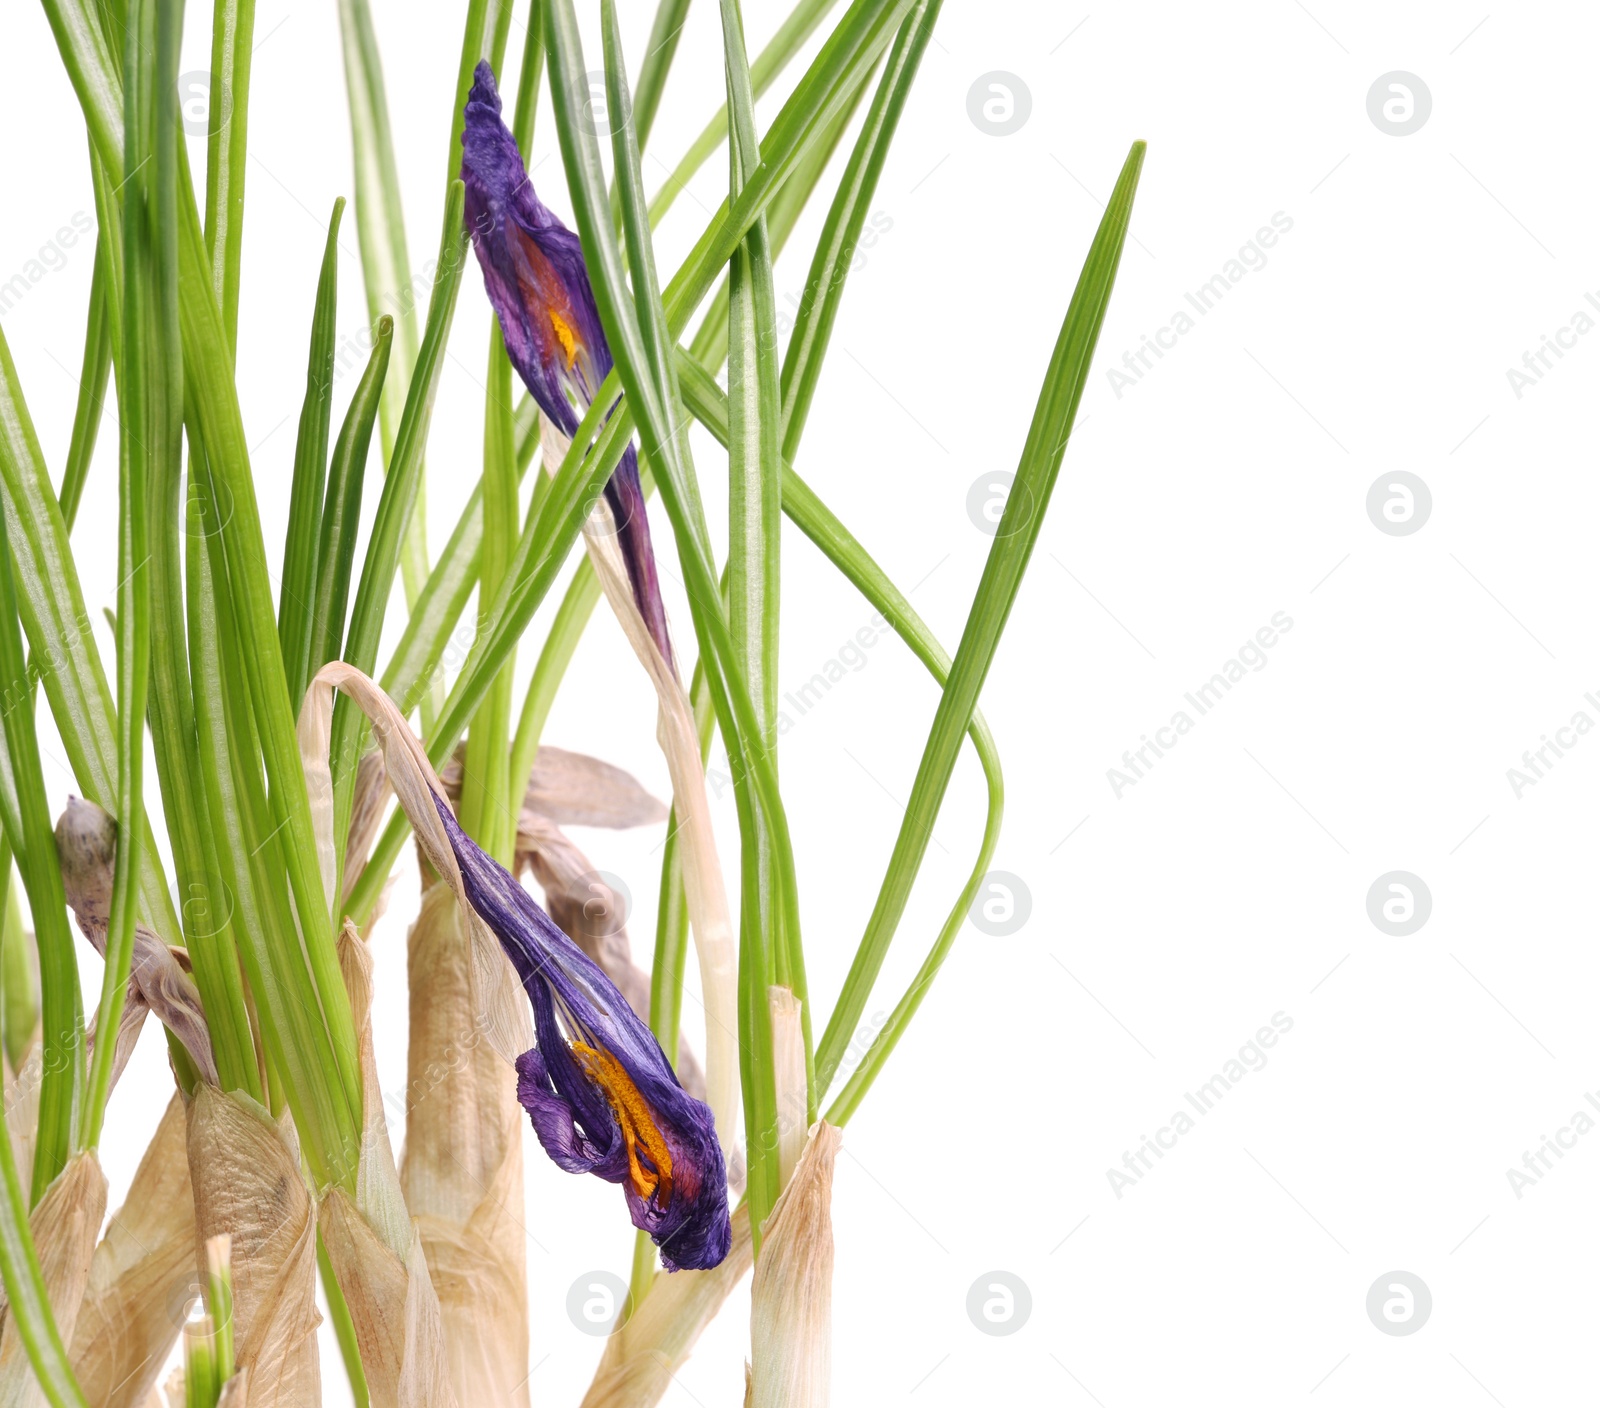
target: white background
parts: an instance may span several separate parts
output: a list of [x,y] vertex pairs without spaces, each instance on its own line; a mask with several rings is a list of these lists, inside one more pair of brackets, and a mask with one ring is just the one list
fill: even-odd
[[[1050,514],[983,701],[1009,769],[1008,823],[997,862],[1031,891],[1031,918],[1009,937],[966,930],[913,1030],[847,1133],[836,1186],[835,1401],[1336,1404],[1575,1402],[1590,1378],[1600,1133],[1587,1136],[1519,1199],[1506,1174],[1600,1089],[1592,853],[1600,742],[1585,739],[1518,798],[1506,773],[1600,691],[1593,631],[1593,384],[1600,337],[1584,337],[1519,399],[1506,374],[1600,290],[1592,166],[1594,17],[1575,6],[1255,4],[1098,7],[948,4],[874,204],[890,224],[851,281],[799,465],[954,648],[988,545],[965,508],[975,479],[1013,469],[1049,352],[1105,198],[1132,138],[1151,142],[1123,268]],[[238,379],[268,534],[282,535],[315,278],[331,200],[351,190],[347,108],[333,7],[262,0],[257,15]],[[870,909],[933,710],[935,691],[905,650],[885,642],[783,740],[782,771],[795,835],[819,1028]],[[38,9],[17,5],[6,20],[7,83],[0,85],[0,281],[91,202],[79,112]],[[600,1349],[565,1317],[567,1287],[592,1268],[625,1272],[632,1238],[615,1188],[555,1172],[530,1140],[527,1215],[535,1401],[576,1403]],[[435,250],[461,8],[388,3],[377,14],[415,266]],[[664,795],[651,701],[602,607],[545,735],[625,765]],[[67,445],[92,259],[82,244],[2,319],[54,474]],[[487,303],[469,265],[429,445],[429,528],[440,544],[478,472]],[[872,1008],[887,1011],[935,933],[975,853],[983,797],[966,757]],[[818,554],[792,530],[785,538],[783,685],[792,690],[824,666],[870,613]],[[1120,797],[1106,774],[1279,611],[1293,620],[1266,660]],[[1107,1175],[1278,1012],[1294,1024],[1254,1070],[1119,1199]],[[716,6],[692,12],[650,152],[673,162],[722,97]],[[1281,212],[1293,227],[1137,384],[1117,395],[1106,375]],[[116,1202],[170,1087],[153,1030],[112,1105],[104,1154]],[[108,418],[75,540],[90,607],[110,604],[114,583],[114,434]],[[740,1401],[745,1304],[735,1298],[666,1399],[676,1406]],[[404,1083],[403,935],[416,895],[407,873],[376,941],[384,1080]],[[634,892],[634,949],[648,955],[661,836],[654,831],[577,838]],[[1404,469],[1431,487],[1432,517],[1410,537],[1380,533],[1364,507],[1374,479]],[[1427,1283],[1434,1310],[1418,1334],[1392,1338],[1367,1318],[1367,1288],[1394,1269]],[[1418,933],[1395,938],[1368,920],[1368,887],[1392,869],[1422,877],[1434,908]],[[1016,1334],[982,1335],[966,1315],[968,1288],[994,1269],[1022,1278],[1033,1310]],[[1395,69],[1419,76],[1433,98],[1427,124],[1401,138],[1368,118],[1368,89]],[[968,117],[968,90],[995,70],[1021,80],[1032,114],[1012,136],[988,135]],[[662,227],[658,256],[669,273],[700,231],[725,182],[719,154]],[[342,234],[341,330],[365,319],[352,215]],[[546,105],[532,155],[541,196],[568,211]],[[821,210],[805,219],[777,269],[779,298],[802,285]],[[701,439],[698,463],[714,524],[721,519],[723,459]],[[654,5],[621,6],[635,73]],[[683,648],[689,619],[667,546],[663,572]],[[785,7],[749,0],[752,52]],[[206,14],[193,5],[189,71],[207,66]],[[717,810],[725,858],[737,854],[731,796]],[[52,786],[72,789],[57,742],[46,738]],[[329,1342],[328,1402],[345,1401]]]

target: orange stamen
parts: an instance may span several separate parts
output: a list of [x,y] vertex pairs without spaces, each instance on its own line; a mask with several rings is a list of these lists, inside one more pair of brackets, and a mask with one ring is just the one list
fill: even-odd
[[[636,1194],[644,1200],[659,1192],[660,1206],[664,1209],[670,1202],[672,1187],[672,1159],[666,1143],[654,1121],[647,1102],[622,1065],[608,1052],[574,1041],[571,1048],[588,1076],[606,1095],[627,1142],[631,1183]],[[648,1168],[640,1159],[641,1148],[650,1163]]]
[[552,310],[549,315],[557,337],[566,355],[567,366],[570,371],[575,361],[578,349],[576,337],[572,328],[559,314]]

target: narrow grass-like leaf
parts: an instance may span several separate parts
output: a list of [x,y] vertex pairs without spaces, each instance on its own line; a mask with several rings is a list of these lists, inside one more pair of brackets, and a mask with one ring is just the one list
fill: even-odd
[[[432,684],[478,578],[481,562],[482,530],[482,484],[475,485],[405,625],[405,629],[379,682],[408,715]],[[537,412],[530,397],[524,397],[517,410],[518,474],[523,477],[537,447]]]
[[[518,93],[511,130],[519,151],[525,155],[531,151],[538,94],[543,73],[544,50],[541,6],[535,3],[530,6],[525,29],[524,46],[518,80]],[[457,110],[464,127],[464,106]]]
[[[800,0],[749,68],[753,96],[760,98],[838,1],[833,0]],[[650,206],[651,224],[659,222],[691,178],[728,136],[728,111],[725,104],[712,118],[666,180]],[[640,109],[651,95],[644,85],[649,73],[648,67],[640,72]],[[639,143],[644,146],[650,123],[645,123],[639,131]],[[653,123],[654,106],[647,110]]]
[[581,559],[553,620],[532,674],[520,714],[511,752],[511,779],[526,779],[537,756],[541,736],[560,683],[573,656],[584,629],[602,593],[600,582],[587,557]]
[[0,542],[0,679],[14,682],[7,686],[3,710],[4,752],[0,762],[0,820],[14,850],[27,894],[40,956],[43,1057],[33,1174],[33,1201],[37,1200],[77,1148],[85,1078],[84,1026],[75,951],[66,915],[65,899],[29,696],[25,683],[25,664],[14,589],[14,565],[8,544]]
[[[124,65],[125,136],[128,166],[134,174],[123,194],[125,281],[120,393],[117,643],[119,753],[117,815],[137,817],[143,793],[143,758],[149,663],[151,597],[147,524],[149,482],[181,474],[182,360],[177,305],[176,142],[180,141],[175,88],[183,6],[170,0],[137,0],[131,11]],[[141,828],[132,825],[118,836],[97,1029],[101,1034],[90,1068],[83,1120],[82,1147],[96,1147],[109,1093],[111,1069],[132,960]]]
[[315,300],[305,392],[299,422],[279,593],[278,622],[279,636],[291,702],[301,699],[315,666],[310,666],[319,554],[331,415],[337,302],[338,234],[345,202],[341,196],[333,206]]
[[[480,482],[483,524],[478,596],[480,624],[487,617],[515,552],[518,539],[518,468],[512,368],[497,316],[491,315],[485,386],[483,470]],[[469,730],[458,813],[463,829],[502,865],[512,865],[526,773],[519,777],[510,770],[511,700],[515,653],[507,658],[477,711]],[[541,62],[539,6],[533,5],[535,17],[528,26],[512,137],[523,153],[529,149]],[[465,92],[458,94],[458,124],[464,126]],[[463,53],[462,83],[471,81]]]
[[247,149],[249,93],[254,42],[255,0],[214,0],[208,112],[205,225],[215,293],[229,347],[236,351]]
[[12,1071],[19,1071],[34,1039],[39,1019],[39,981],[37,951],[32,934],[24,929],[20,900],[20,885],[15,875],[11,846],[0,830],[0,881],[5,891],[3,917],[0,921],[0,1034],[5,1058]]
[[647,146],[692,0],[659,0],[638,79],[633,91],[632,116],[640,150]]
[[[767,225],[759,216],[733,254],[728,273],[729,549],[723,582],[732,648],[756,706],[760,733],[756,745],[771,758],[776,754],[778,603],[781,529],[778,448],[779,409],[776,316]],[[765,829],[742,833],[744,889],[756,902],[743,904],[739,968],[739,1013],[752,1226],[757,1238],[782,1189],[783,1171],[778,1160],[779,1095],[770,994],[775,985],[802,996],[802,1012],[809,1022],[809,1003],[803,1001],[804,970],[796,935],[788,935],[781,906],[783,881]],[[761,161],[738,0],[721,0],[729,122],[730,205]],[[810,1035],[804,1041],[809,1069]]]
[[322,665],[341,655],[349,588],[358,533],[367,457],[390,358],[394,323],[388,316],[379,319],[369,361],[350,404],[333,453],[322,511],[308,645],[307,669],[296,698],[302,697],[309,680]]
[[[359,1140],[359,1111],[345,1094],[313,975],[299,952],[294,902],[290,896],[282,847],[262,781],[248,686],[243,677],[250,668],[233,623],[231,592],[217,577],[226,571],[225,554],[216,534],[191,523],[188,547],[188,606],[190,634],[197,644],[193,658],[197,729],[207,807],[217,826],[215,894],[203,895],[202,916],[228,917],[238,938],[238,952],[258,1009],[267,1062],[274,1075],[274,1098],[288,1100],[309,1163],[321,1182],[327,1182]],[[203,459],[190,466],[206,473]]]
[[890,51],[883,74],[819,237],[783,364],[782,381],[783,455],[791,461],[795,458],[840,303],[881,172],[944,0],[918,0],[906,17]]
[[115,295],[106,250],[97,242],[85,342],[72,433],[58,497],[65,526],[70,534],[87,479],[103,413],[112,359],[112,316],[107,303]]
[[[28,675],[9,682],[6,689],[42,684],[77,783],[85,796],[110,812],[115,812],[117,755],[115,711],[69,544],[67,528],[53,490],[4,334],[0,328],[0,489],[3,493],[7,530],[17,562],[18,605],[33,657]],[[159,931],[178,934],[180,927],[146,820],[146,845],[141,890],[147,916]]]
[[[467,239],[462,217],[464,188],[459,181],[453,183],[443,219],[436,277],[421,351],[412,379],[394,451],[378,505],[348,629],[343,658],[365,672],[373,672],[390,592],[400,562],[403,539],[419,497],[426,442],[464,263]],[[362,714],[341,699],[333,724],[332,758],[335,786],[335,840],[342,853],[361,742],[366,732]]]
[[[728,390],[730,417],[728,600],[730,632],[761,719],[764,746],[776,750],[780,558],[779,375],[772,254],[765,216],[756,219],[734,256],[730,268]],[[730,196],[734,201],[760,162],[749,71],[743,45],[743,25],[737,0],[721,0],[730,104]]]
[[[334,948],[326,885],[323,880],[278,641],[260,518],[231,366],[231,352],[216,298],[185,150],[180,143],[178,205],[180,278],[179,305],[192,444],[202,452],[212,502],[224,510],[213,538],[223,562],[213,581],[231,595],[231,644],[248,664],[241,686],[248,691],[249,730],[239,736],[245,781],[252,780],[258,755],[265,769],[271,824],[249,859],[257,865],[270,842],[293,896],[293,918],[273,932],[283,967],[304,973],[316,997],[310,1008],[326,1035],[325,1060],[313,1057],[303,1068],[309,1082],[301,1101],[319,1102],[330,1118],[301,1125],[313,1166],[335,1163],[351,1182],[356,1170],[344,1152],[359,1147],[359,1080],[352,1018]],[[126,172],[121,145],[120,101],[108,108],[105,99],[121,86],[81,0],[45,0],[63,57],[83,107],[105,180],[118,191]]]
[[320,1231],[317,1235],[317,1262],[320,1280],[349,1384],[355,1408],[370,1408],[370,1394],[361,1361],[354,1322],[348,1305],[339,1286]]
[[[395,318],[392,376],[388,379],[380,412],[385,467],[392,464],[407,394],[420,345],[417,314],[417,281],[410,262],[382,65],[368,0],[338,0],[354,153],[356,218],[370,323],[387,313]],[[414,603],[428,574],[424,514],[417,514],[406,543],[403,570],[408,606]]]
[[43,0],[43,7],[71,81],[81,103],[92,146],[108,163],[107,173],[113,188],[121,186],[122,98],[119,63],[94,6],[86,0]]
[[[867,91],[865,80],[855,90],[849,102],[840,107],[794,169],[793,174],[777,189],[765,213],[772,256],[775,263],[815,192],[821,178]],[[699,364],[709,369],[720,367],[728,355],[729,321],[729,279],[725,277],[706,307],[706,312],[689,347]]]
[[[506,660],[469,727],[459,812],[462,828],[502,865],[512,864],[521,789],[513,789],[509,764],[513,655]],[[491,316],[486,388],[482,485],[484,525],[479,587],[480,621],[489,614],[518,539],[518,476],[516,468],[512,399],[512,370],[498,322]]]
[[1121,172],[1089,252],[1050,361],[1013,485],[935,716],[876,905],[818,1049],[818,1083],[826,1088],[860,1019],[914,883],[965,732],[1021,583],[1054,487],[1117,272],[1145,150],[1144,142],[1135,143]]

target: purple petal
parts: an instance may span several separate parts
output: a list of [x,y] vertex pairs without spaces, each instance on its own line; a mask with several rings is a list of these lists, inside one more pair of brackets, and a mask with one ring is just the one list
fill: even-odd
[[[613,363],[600,321],[579,240],[538,200],[513,137],[504,124],[493,72],[486,60],[479,63],[464,114],[462,178],[465,184],[465,216],[511,361],[544,414],[570,439]],[[670,665],[673,660],[635,451],[631,443],[606,487],[635,601],[657,646]]]
[[657,647],[670,667],[675,666],[650,536],[644,496],[634,447],[631,443],[606,486],[606,496],[618,529],[618,541],[629,577],[633,598]]
[[530,997],[538,1045],[517,1061],[519,1096],[549,1157],[565,1171],[592,1173],[623,1186],[632,1222],[652,1236],[668,1270],[715,1267],[726,1255],[731,1242],[725,1167],[709,1107],[685,1093],[651,1032],[603,972],[536,904],[519,882],[467,837],[442,799],[434,799],[461,872],[468,901],[500,941]]

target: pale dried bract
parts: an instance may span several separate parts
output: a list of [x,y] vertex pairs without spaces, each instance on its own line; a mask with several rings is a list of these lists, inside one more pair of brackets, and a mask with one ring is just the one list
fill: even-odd
[[834,1166],[841,1135],[839,1129],[820,1120],[815,1126],[792,1177],[765,1224],[761,1255],[752,1284],[751,1337],[751,1387],[747,1402],[754,1408],[828,1408],[831,1376],[831,1293],[834,1257],[831,1205]]
[[522,1110],[516,1099],[516,1076],[485,1041],[472,1005],[469,960],[456,898],[446,885],[437,882],[427,889],[407,944],[410,1009],[405,1146],[400,1175],[407,1205],[416,1221],[442,1314],[448,1374],[459,1404],[522,1408],[528,1403],[528,1330],[523,1209]]
[[320,1402],[320,1372],[315,1333],[321,1318],[315,1304],[315,1227],[311,1191],[304,1176],[294,1133],[286,1116],[281,1124],[248,1096],[200,1085],[189,1107],[187,1144],[197,1226],[196,1270],[204,1277],[204,1241],[223,1232],[231,1237],[236,1365],[250,1369],[252,1408],[300,1408]]
[[123,1206],[113,1215],[91,1261],[88,1284],[71,1343],[72,1368],[89,1402],[99,1408],[143,1408],[181,1329],[181,1308],[198,1285],[195,1269],[195,1221],[186,1145],[186,1117],[181,1096],[174,1094],[137,1170]]
[[422,1249],[402,1195],[382,1106],[371,1035],[372,955],[349,922],[339,937],[339,957],[356,1024],[362,1077],[363,1133],[354,1198],[339,1186],[325,1193],[319,1211],[319,1223],[328,1255],[350,1313],[372,1404],[377,1408],[454,1408],[455,1399],[445,1372],[441,1315]]
[[[53,1315],[64,1342],[71,1342],[88,1281],[91,1260],[106,1206],[107,1185],[93,1151],[73,1155],[32,1210],[29,1221]],[[8,1314],[0,1334],[0,1408],[31,1408],[45,1403],[17,1328]]]

